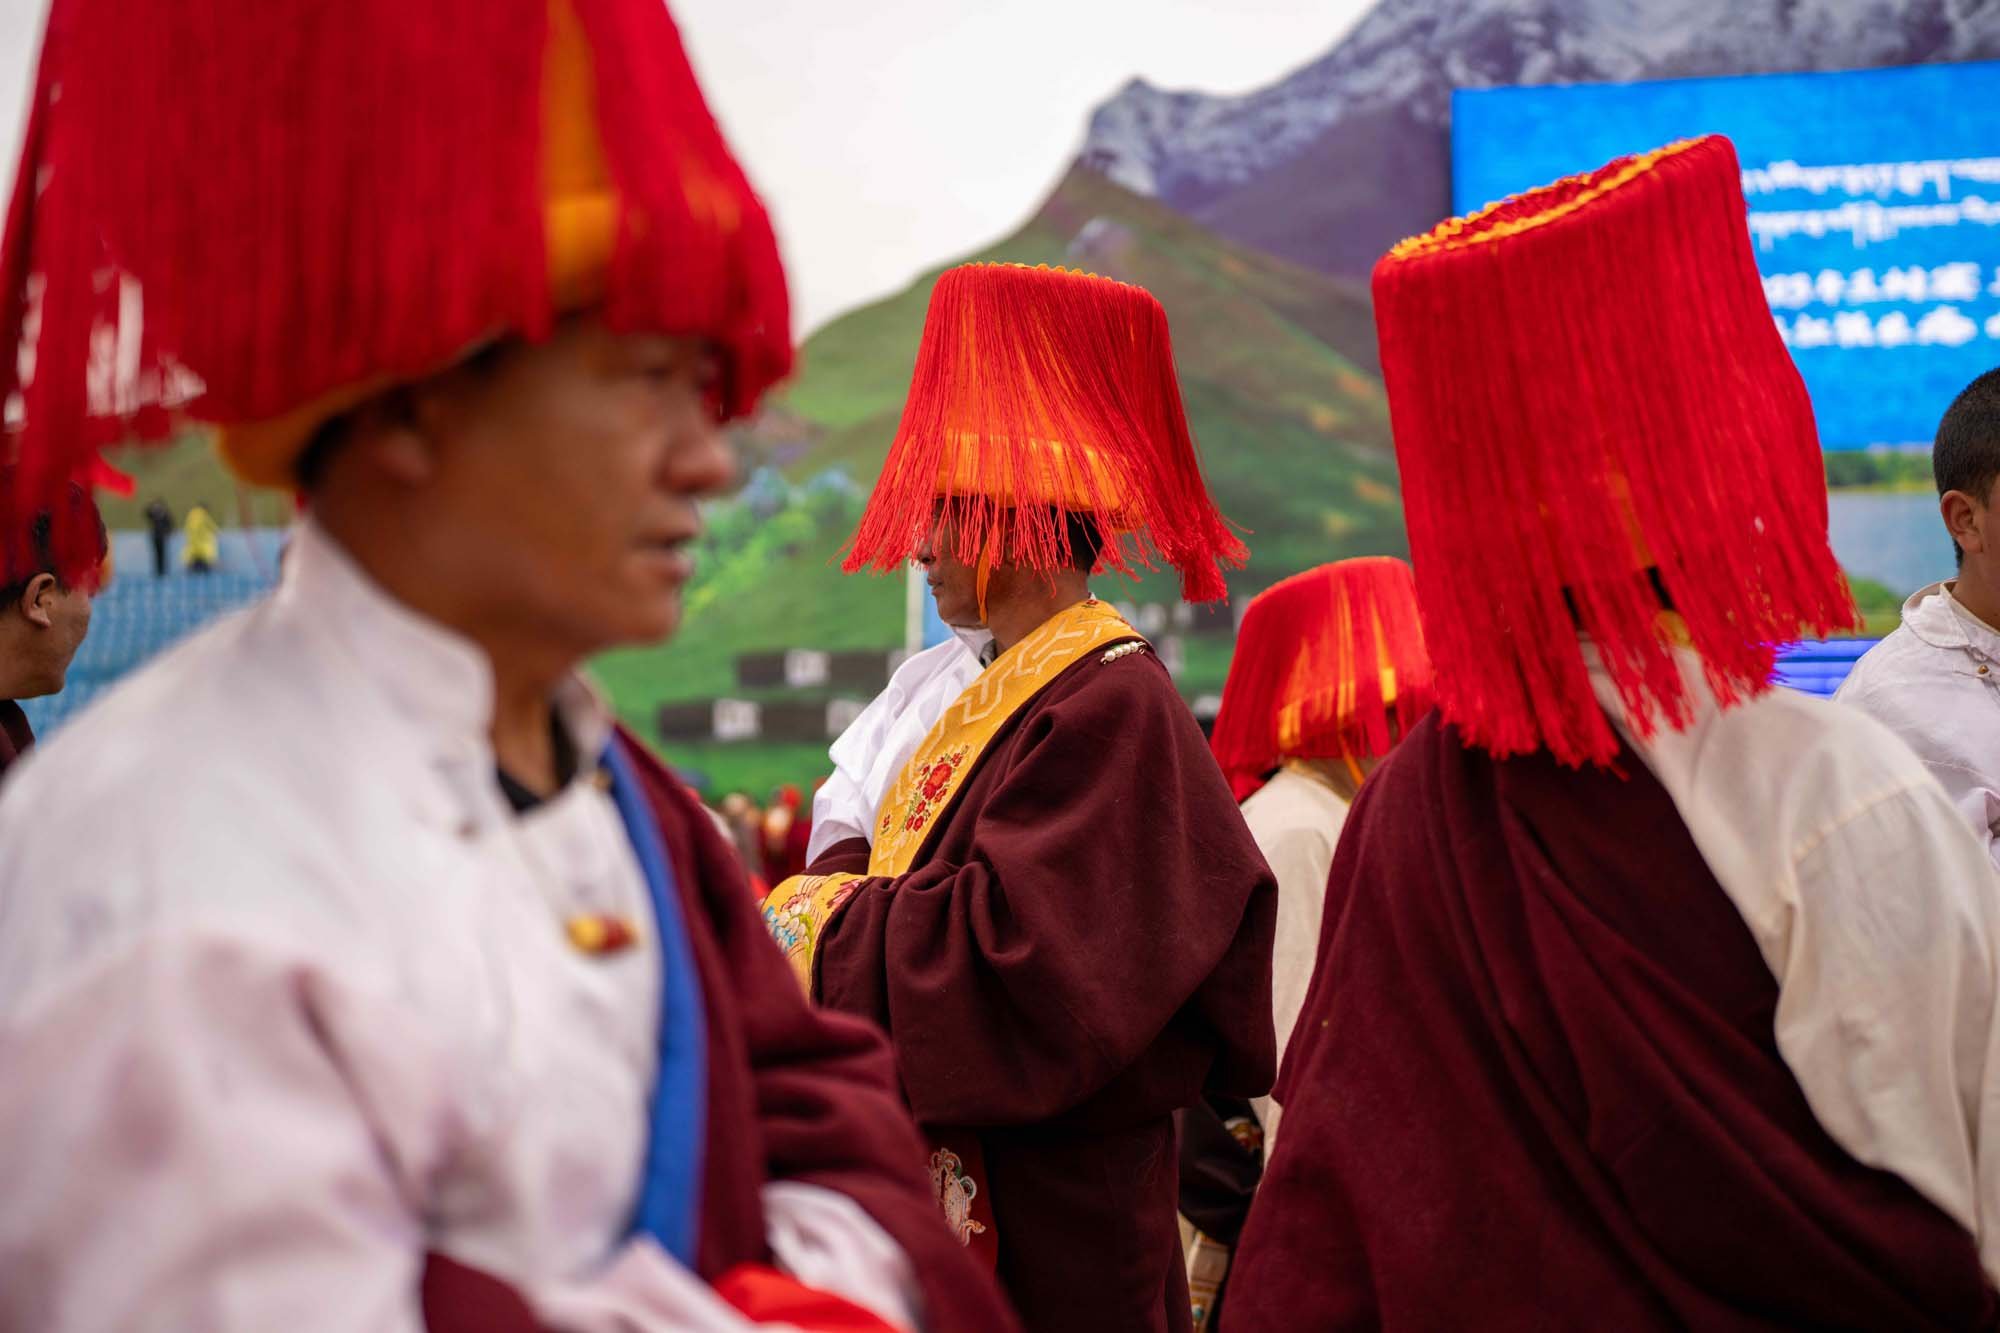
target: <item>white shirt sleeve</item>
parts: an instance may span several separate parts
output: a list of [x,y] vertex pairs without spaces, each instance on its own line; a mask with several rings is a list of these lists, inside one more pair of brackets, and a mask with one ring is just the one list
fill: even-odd
[[1978,1237],[1988,1275],[2000,1276],[2000,1022],[1996,1022],[1996,941],[2000,941],[2000,887],[1984,849],[1968,833],[1942,791],[1927,783],[1895,791],[1835,821],[1819,837],[1794,849],[1796,888],[1789,912],[1775,1026],[1777,1043],[1822,1125],[1857,1159],[1902,1177]]
[[835,769],[815,797],[807,857],[809,864],[838,842],[857,836],[872,843],[873,824],[887,789],[946,707],[958,697],[981,669],[974,643],[962,635],[918,653],[899,667],[886,686],[834,743],[828,753]]
[[235,940],[150,940],[95,966],[92,973],[0,1016],[0,1199],[0,1327],[50,1330],[201,1329],[216,1333],[315,1333],[361,1329],[422,1333],[416,1297],[424,1250],[416,1188],[432,1161],[422,1139],[390,1131],[431,1124],[418,1043],[361,1087],[336,1035],[356,1017],[348,1000],[310,970],[277,964]]
[[[806,1286],[844,1298],[867,1309],[897,1327],[915,1333],[921,1326],[914,1313],[916,1277],[907,1255],[855,1202],[831,1190],[796,1182],[767,1184],[762,1193],[770,1244],[779,1267]],[[612,1264],[583,1283],[549,1283],[528,1293],[538,1317],[560,1333],[655,1333],[802,1333],[788,1324],[751,1322],[647,1237],[625,1244]]]
[[913,1265],[905,1252],[853,1199],[823,1187],[795,1181],[780,1181],[766,1185],[762,1191],[769,1243],[780,1267],[804,1285],[842,1297],[869,1310],[898,1327],[915,1331],[919,1326],[916,1311],[918,1284]]
[[[0,1017],[0,1328],[202,1330],[206,1333],[420,1333],[427,1181],[466,1126],[456,1122],[447,1072],[401,1012],[342,985],[322,971],[239,940],[149,938],[75,983]],[[565,1333],[783,1333],[784,1325],[754,1325],[647,1237],[624,1244],[602,1269],[571,1279],[492,1274],[518,1286],[542,1319]],[[780,1263],[804,1284],[836,1293],[913,1330],[914,1273],[904,1252],[849,1199],[820,1188],[788,1183],[766,1187],[772,1245]]]
[[[1278,883],[1277,923],[1274,934],[1272,990],[1277,1051],[1281,1062],[1303,1005],[1315,968],[1333,840],[1338,832],[1308,827],[1291,827],[1267,841],[1260,839],[1260,847]],[[1263,1128],[1265,1159],[1270,1161],[1283,1108],[1267,1095],[1251,1101]]]
[[842,768],[837,767],[815,794],[806,860],[809,865],[829,848],[841,842],[858,837],[868,841],[874,812],[867,808],[859,783]]

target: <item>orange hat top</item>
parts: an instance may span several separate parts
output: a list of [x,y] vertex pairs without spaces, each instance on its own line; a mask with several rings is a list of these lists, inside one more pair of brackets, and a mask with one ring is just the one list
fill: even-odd
[[1471,743],[1503,756],[1546,747],[1564,763],[1610,762],[1620,745],[1591,688],[1582,639],[1590,640],[1640,733],[1687,724],[1692,703],[1673,648],[1690,644],[1724,706],[1768,688],[1775,643],[1856,624],[1854,608],[1828,543],[1824,478],[1810,400],[1772,321],[1753,260],[1735,150],[1726,139],[1711,136],[1647,152],[1518,197],[1400,244],[1377,264],[1372,284],[1425,636],[1438,670],[1438,707]]
[[24,352],[1,367],[13,450],[31,491],[44,495],[88,469],[104,444],[166,436],[178,414],[221,425],[225,458],[247,480],[283,485],[318,425],[385,386],[436,372],[498,335],[546,336],[559,313],[593,306],[613,329],[706,336],[720,349],[727,412],[746,412],[792,362],[785,283],[768,217],[718,132],[661,0],[347,0],[332,6],[255,0],[53,0],[0,266],[0,320]]
[[1206,492],[1184,413],[1164,309],[1142,288],[1068,269],[980,263],[949,269],[935,283],[902,421],[845,562],[845,569],[892,568],[926,545],[944,507],[958,558],[986,569],[1004,558],[1049,570],[1071,563],[1068,517],[1095,519],[1103,542],[1099,566],[1129,573],[1164,562],[1179,570],[1187,600],[1210,601],[1226,595],[1222,567],[1240,565],[1247,553]]
[[1390,557],[1361,557],[1321,566],[1282,580],[1253,599],[1244,612],[1213,733],[1212,748],[1239,801],[1261,787],[1270,771],[1289,759],[1371,758],[1383,756],[1431,709],[1433,679],[1417,609],[1413,576],[1409,565]]

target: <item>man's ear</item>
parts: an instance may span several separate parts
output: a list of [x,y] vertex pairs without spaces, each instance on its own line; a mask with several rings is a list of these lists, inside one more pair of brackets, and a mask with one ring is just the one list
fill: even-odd
[[1984,505],[1965,492],[1958,490],[1949,490],[1940,497],[1940,514],[1948,531],[1963,552],[1983,553],[1986,544],[1983,531]]
[[52,574],[44,572],[36,575],[26,584],[18,605],[23,615],[32,623],[43,629],[52,628],[55,599],[59,591],[56,580]]
[[408,388],[400,387],[387,392],[357,412],[347,447],[365,455],[372,467],[396,482],[417,487],[432,479],[437,466],[437,451],[418,400]]

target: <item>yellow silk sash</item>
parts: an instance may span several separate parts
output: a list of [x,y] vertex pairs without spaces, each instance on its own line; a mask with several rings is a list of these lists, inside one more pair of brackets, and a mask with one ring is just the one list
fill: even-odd
[[[885,794],[874,830],[868,877],[896,877],[909,871],[937,819],[950,808],[963,782],[1000,728],[1059,674],[1090,653],[1118,640],[1139,636],[1108,604],[1092,599],[1063,610],[1001,656],[946,709]],[[812,993],[813,958],[823,929],[854,890],[860,876],[844,873],[790,877],[771,891],[762,904],[765,922],[808,994]]]
[[1137,638],[1136,632],[1107,604],[1092,598],[1060,612],[1001,656],[945,710],[886,793],[876,822],[868,871],[871,876],[898,876],[910,870],[936,819],[946,812],[983,752],[1005,723],[1069,666],[1115,640]]

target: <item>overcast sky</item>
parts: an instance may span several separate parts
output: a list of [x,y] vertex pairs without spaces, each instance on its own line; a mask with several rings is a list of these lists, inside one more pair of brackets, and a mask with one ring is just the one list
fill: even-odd
[[[675,0],[672,4],[712,103],[774,212],[792,276],[797,330],[803,335],[831,315],[900,287],[927,267],[979,248],[1016,228],[1057,178],[1078,147],[1090,108],[1137,74],[1163,87],[1234,93],[1258,87],[1323,53],[1368,9],[1367,0],[772,0]],[[44,0],[0,0],[0,127],[11,173]]]

